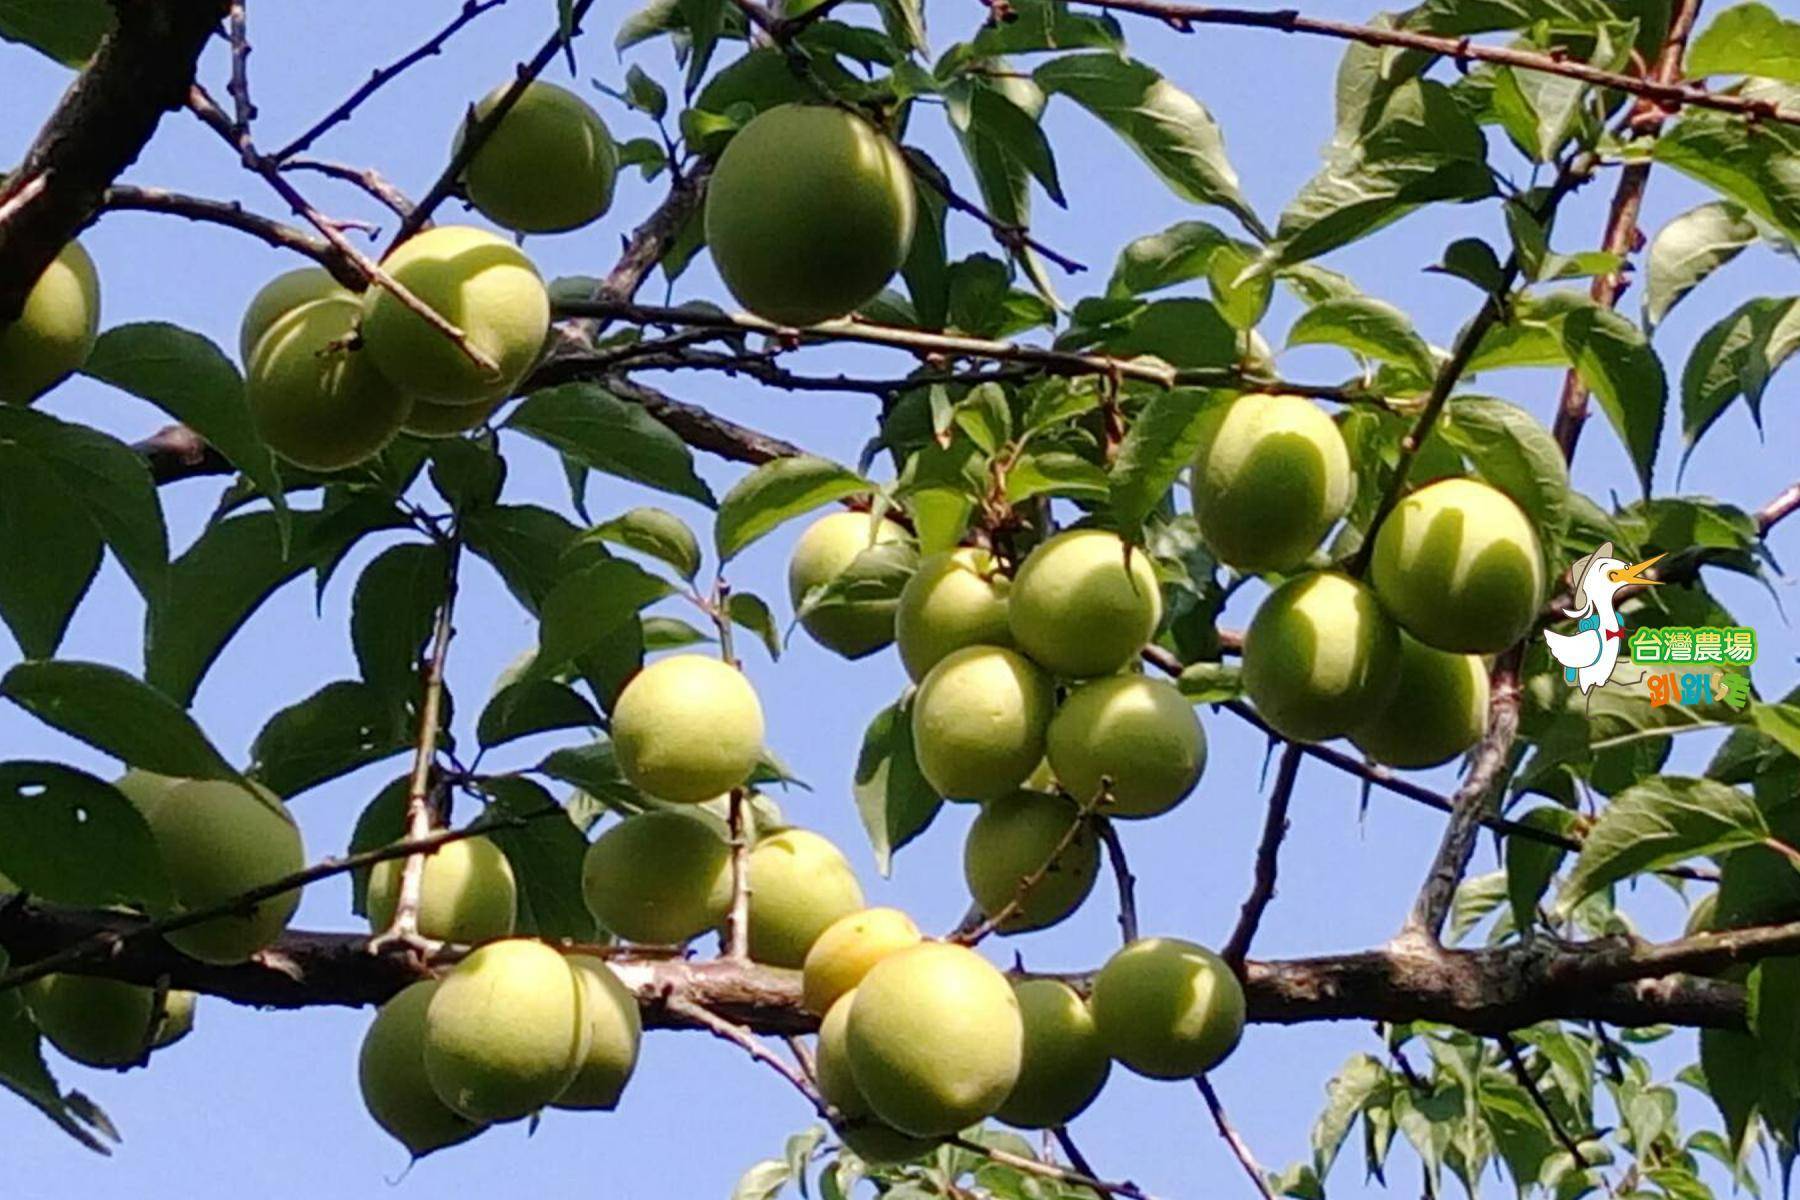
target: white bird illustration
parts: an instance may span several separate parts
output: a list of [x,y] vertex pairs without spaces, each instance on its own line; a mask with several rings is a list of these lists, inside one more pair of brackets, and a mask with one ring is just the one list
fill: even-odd
[[1565,678],[1585,695],[1594,687],[1605,683],[1611,678],[1626,638],[1613,601],[1618,589],[1630,584],[1656,585],[1659,581],[1643,577],[1643,572],[1660,560],[1661,554],[1631,565],[1613,556],[1613,544],[1607,541],[1589,555],[1575,561],[1568,574],[1573,591],[1573,606],[1564,610],[1568,617],[1577,619],[1577,633],[1565,635],[1546,629],[1543,634],[1551,655],[1565,668]]

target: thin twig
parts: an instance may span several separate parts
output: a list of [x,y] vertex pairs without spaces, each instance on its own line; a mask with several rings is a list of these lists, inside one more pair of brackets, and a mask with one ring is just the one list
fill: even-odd
[[497,376],[499,368],[492,358],[471,342],[464,332],[412,293],[342,236],[341,223],[325,217],[287,180],[277,165],[259,153],[250,138],[235,131],[231,122],[204,88],[197,84],[190,90],[189,109],[238,151],[247,168],[264,179],[289,206],[292,211],[317,229],[332,246],[351,260],[369,283],[384,288],[398,301],[458,346],[462,353],[483,372]]
[[[486,113],[465,122],[462,135],[445,169],[413,209],[401,222],[393,240],[398,245],[424,227],[440,204],[455,192],[468,165],[532,83],[550,64],[564,45],[563,31],[560,27],[527,62],[518,65],[513,82]],[[570,40],[576,35],[593,0],[575,0],[568,25]]]
[[1268,905],[1274,894],[1277,881],[1279,849],[1288,827],[1288,813],[1302,754],[1301,744],[1290,742],[1284,750],[1270,795],[1254,867],[1252,890],[1242,906],[1238,923],[1221,952],[1221,957],[1236,970],[1240,970]]
[[[1592,1166],[1581,1149],[1578,1142],[1565,1127],[1542,1093],[1536,1080],[1532,1075],[1513,1037],[1502,1032],[1496,1039],[1512,1070],[1546,1120],[1558,1141],[1570,1155],[1575,1165],[1582,1170],[1590,1170]],[[1612,1191],[1609,1183],[1606,1190]]]
[[921,151],[908,147],[903,152],[914,175],[923,181],[941,196],[950,208],[974,217],[988,228],[1000,244],[1016,255],[1028,247],[1070,274],[1086,272],[1086,265],[1056,251],[1031,235],[1026,227],[1001,221],[982,207],[959,194],[944,174]]
[[441,52],[445,44],[459,31],[483,13],[504,4],[507,0],[465,0],[457,16],[419,47],[391,63],[373,71],[370,77],[337,106],[270,157],[278,163],[283,163],[308,149],[327,131],[350,118],[358,107],[394,78],[412,66]]
[[1113,821],[1102,815],[1097,815],[1094,820],[1095,828],[1106,850],[1118,891],[1118,922],[1123,942],[1128,944],[1139,938],[1139,927],[1135,896],[1135,877],[1129,867],[1121,840]]
[[[454,610],[457,593],[460,544],[452,539],[447,547],[443,598],[438,608],[430,651],[425,664],[417,734],[406,807],[408,837],[415,840],[429,835],[436,815],[430,798],[442,713],[445,665],[454,629]],[[388,928],[370,941],[370,953],[379,953],[392,943],[415,944],[419,941],[418,918],[427,856],[415,853],[404,864],[395,910]]]
[[365,278],[349,259],[323,238],[313,236],[298,228],[246,210],[241,203],[188,195],[154,187],[115,185],[105,192],[101,207],[103,211],[138,211],[168,214],[199,222],[215,224],[247,233],[276,248],[294,251],[324,266],[346,286],[364,286]]
[[1247,1144],[1232,1125],[1218,1096],[1206,1075],[1195,1078],[1195,1085],[1206,1103],[1220,1135],[1253,1183],[1263,1200],[1276,1200],[1265,1174]]
[[1072,1166],[1087,1176],[1097,1176],[1096,1171],[1074,1140],[1066,1125],[1059,1125],[1050,1131]]
[[1006,903],[972,927],[960,927],[944,939],[964,946],[974,946],[1018,915],[1030,894],[1060,863],[1063,856],[1074,844],[1095,813],[1110,800],[1111,780],[1103,777],[1096,795],[1078,808],[1075,817],[1039,866],[1018,880],[1012,895]]
[[669,1011],[680,1015],[706,1028],[716,1036],[740,1046],[755,1059],[773,1069],[804,1096],[822,1118],[835,1124],[839,1117],[811,1080],[799,1067],[784,1060],[748,1029],[682,997],[670,995],[664,1002]]
[[251,51],[247,30],[245,0],[231,0],[228,16],[228,38],[231,49],[231,70],[228,90],[234,105],[234,127],[245,136],[249,136],[250,127],[258,111],[252,100],[249,86],[247,61]]
[[1131,1200],[1152,1200],[1148,1195],[1130,1181],[1110,1182],[1096,1178],[1089,1174],[1032,1158],[985,1146],[959,1135],[945,1139],[947,1144],[987,1158],[993,1162],[1064,1183],[1088,1188],[1106,1194],[1127,1197]]
[[386,861],[434,852],[442,846],[567,810],[555,806],[519,816],[485,817],[459,830],[439,830],[422,838],[405,840],[358,853],[326,859],[212,905],[173,914],[121,931],[106,931],[0,975],[0,995],[49,974],[117,955],[127,944],[144,938],[157,937],[252,908],[262,902],[323,880]]
[[1698,84],[1666,82],[1604,70],[1564,56],[1475,43],[1468,38],[1438,36],[1397,28],[1381,28],[1306,16],[1294,9],[1255,10],[1147,0],[1082,0],[1095,7],[1153,17],[1184,33],[1199,25],[1228,25],[1318,35],[1376,46],[1418,50],[1457,61],[1484,61],[1530,71],[1560,76],[1642,97],[1673,111],[1686,106],[1710,108],[1751,118],[1800,125],[1800,111],[1782,108],[1772,101],[1712,91]]
[[356,186],[401,218],[407,216],[413,208],[411,200],[398,188],[373,168],[361,168],[338,162],[308,157],[295,157],[283,161],[280,168],[284,171],[298,170],[315,172]]

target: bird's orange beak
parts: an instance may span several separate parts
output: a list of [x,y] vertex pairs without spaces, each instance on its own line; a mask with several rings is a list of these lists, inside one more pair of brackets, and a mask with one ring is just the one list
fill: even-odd
[[1609,579],[1616,584],[1637,584],[1647,586],[1658,586],[1662,581],[1645,577],[1643,573],[1666,555],[1659,554],[1628,567],[1610,572]]

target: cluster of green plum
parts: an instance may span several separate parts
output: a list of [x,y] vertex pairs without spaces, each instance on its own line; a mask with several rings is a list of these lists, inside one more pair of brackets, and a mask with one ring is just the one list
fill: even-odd
[[[264,440],[282,457],[305,468],[326,471],[353,465],[376,453],[401,430],[422,437],[450,436],[478,427],[508,396],[541,355],[551,316],[548,291],[532,263],[512,242],[470,226],[443,226],[420,233],[397,245],[380,264],[389,276],[464,334],[467,343],[495,364],[490,372],[381,285],[371,286],[360,298],[317,267],[277,276],[252,300],[239,331],[248,402]],[[617,168],[617,147],[598,114],[579,96],[553,84],[530,83],[463,169],[463,190],[474,207],[498,225],[522,234],[576,229],[602,216],[611,204]],[[511,85],[501,85],[474,107],[472,120],[486,119]]]
[[821,1093],[836,1111],[844,1142],[870,1162],[905,1161],[929,1151],[940,1140],[991,1117],[1027,1130],[1061,1127],[1087,1108],[1106,1083],[1114,1060],[1151,1079],[1187,1079],[1210,1069],[1237,1045],[1245,1019],[1245,999],[1236,977],[1224,962],[1202,947],[1171,938],[1141,938],[1118,951],[1093,978],[1087,998],[1067,982],[1050,978],[1010,979],[974,951],[954,943],[926,939],[904,912],[875,907],[842,917],[819,936],[804,960],[802,981],[805,1006],[820,1017],[815,1072]]
[[0,403],[28,404],[85,365],[96,343],[100,312],[99,278],[91,257],[77,241],[70,241],[42,272],[27,295],[18,318],[0,325]]
[[[1010,578],[989,551],[965,546],[927,556],[896,598],[807,607],[805,598],[838,577],[871,548],[903,542],[908,534],[899,524],[856,511],[822,517],[802,533],[789,564],[789,584],[803,627],[820,643],[849,657],[863,657],[892,642],[917,689],[911,703],[911,729],[917,765],[926,782],[945,799],[983,803],[965,845],[965,876],[976,903],[1010,932],[1041,928],[1063,919],[1085,899],[1097,875],[1099,845],[1090,828],[1064,839],[1089,810],[1123,818],[1149,818],[1168,811],[1192,792],[1205,766],[1206,740],[1192,705],[1170,684],[1129,670],[1162,617],[1159,585],[1148,556],[1104,529],[1075,529],[1056,534],[1031,551]],[[1042,876],[1021,892],[1021,881],[1035,873]],[[1049,873],[1039,870],[1063,846]]]
[[1305,568],[1324,536],[1349,508],[1356,487],[1349,454],[1338,428],[1316,404],[1296,396],[1250,394],[1220,404],[1206,414],[1192,473],[1194,512],[1203,541],[1219,560],[1242,571],[1288,575],[1261,604],[1245,634],[1243,686],[1265,720],[1286,738],[1311,742],[1346,736],[1374,761],[1403,770],[1437,765],[1472,747],[1485,732],[1488,709],[1488,673],[1481,656],[1501,652],[1525,635],[1544,601],[1545,575],[1539,538],[1532,522],[1509,496],[1468,477],[1439,479],[1404,496],[1376,531],[1367,583],[1338,571]]

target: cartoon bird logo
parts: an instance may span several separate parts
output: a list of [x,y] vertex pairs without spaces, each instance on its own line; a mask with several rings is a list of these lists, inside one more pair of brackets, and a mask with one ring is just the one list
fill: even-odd
[[1565,667],[1565,679],[1585,694],[1610,680],[1625,642],[1623,626],[1615,608],[1615,593],[1628,584],[1656,585],[1659,581],[1643,577],[1644,572],[1662,558],[1661,554],[1631,565],[1614,556],[1613,544],[1604,542],[1596,551],[1573,562],[1568,575],[1573,592],[1573,606],[1564,610],[1568,617],[1577,619],[1577,633],[1565,635],[1546,629],[1543,634],[1552,657]]

